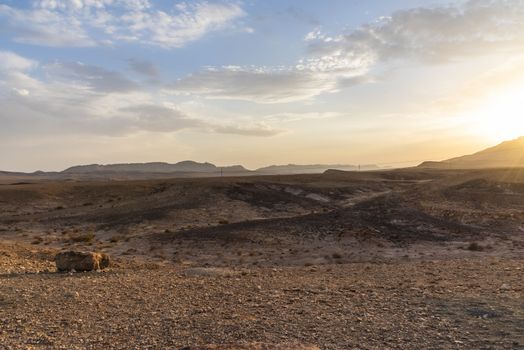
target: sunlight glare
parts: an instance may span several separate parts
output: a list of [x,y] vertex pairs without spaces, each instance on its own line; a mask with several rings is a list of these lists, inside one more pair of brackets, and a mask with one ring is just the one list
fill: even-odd
[[496,95],[490,96],[475,115],[478,132],[491,140],[499,142],[514,139],[524,135],[524,85],[519,88],[515,88]]

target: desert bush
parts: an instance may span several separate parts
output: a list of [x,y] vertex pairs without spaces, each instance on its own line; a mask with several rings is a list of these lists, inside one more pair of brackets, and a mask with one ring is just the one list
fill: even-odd
[[71,241],[77,243],[83,242],[85,243],[89,243],[93,241],[95,237],[94,233],[85,233],[87,234],[82,234],[73,236],[71,237]]
[[474,251],[484,251],[485,248],[481,245],[476,242],[472,242],[467,246],[467,250]]
[[333,253],[332,256],[333,259],[341,259],[342,257],[342,255],[338,253]]
[[217,222],[221,225],[225,225],[229,224],[229,221],[225,219],[222,219]]
[[110,240],[111,243],[116,243],[122,239],[122,237],[118,235],[115,235],[111,237]]
[[36,244],[41,244],[43,241],[42,237],[38,236],[34,236],[32,241],[31,244],[38,245]]

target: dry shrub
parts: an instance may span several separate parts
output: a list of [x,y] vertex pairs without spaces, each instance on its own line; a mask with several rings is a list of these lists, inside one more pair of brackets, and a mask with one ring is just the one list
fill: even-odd
[[89,243],[93,241],[95,237],[94,233],[85,233],[87,234],[82,234],[73,236],[70,238],[72,242],[78,243],[82,242],[87,243]]
[[30,243],[36,245],[38,244],[41,244],[43,241],[42,237],[38,236],[34,236],[36,237],[33,237],[33,241]]
[[110,240],[111,243],[116,243],[123,239],[123,237],[119,235],[115,235],[111,237]]
[[474,251],[484,251],[485,249],[486,248],[476,242],[472,242],[467,246],[467,250]]

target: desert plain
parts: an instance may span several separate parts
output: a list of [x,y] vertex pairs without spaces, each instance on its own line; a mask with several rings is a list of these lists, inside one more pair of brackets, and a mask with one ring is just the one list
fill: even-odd
[[[0,349],[177,349],[215,344],[309,344],[325,349],[524,349],[524,169],[457,170],[412,168],[366,172],[327,171],[323,174],[138,180],[26,179],[4,176],[0,181]],[[54,261],[55,254],[69,250],[103,252],[111,257],[111,267],[100,271],[57,273]]]

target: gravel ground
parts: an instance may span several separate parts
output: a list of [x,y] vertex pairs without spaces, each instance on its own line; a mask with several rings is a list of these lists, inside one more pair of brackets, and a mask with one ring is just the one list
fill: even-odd
[[[406,170],[401,172],[331,173],[323,175],[240,179],[164,180],[82,183],[44,183],[0,186],[0,349],[177,349],[215,344],[312,344],[321,349],[524,349],[524,185],[524,172],[513,174],[505,170],[461,173]],[[110,254],[114,260],[111,268],[103,272],[57,273],[53,261],[56,252],[66,249],[97,251]]]
[[0,277],[0,349],[177,349],[187,346],[258,342],[278,343],[297,342],[317,345],[321,349],[524,349],[524,260],[513,259],[479,258],[467,260],[404,262],[389,264],[358,263],[342,265],[239,270],[196,269],[188,270],[181,267],[148,267],[116,268],[103,272],[61,274],[52,272],[36,273],[6,273],[5,262]]

